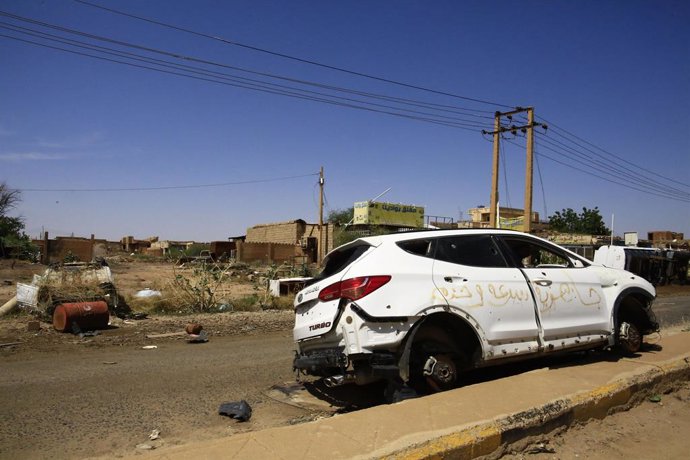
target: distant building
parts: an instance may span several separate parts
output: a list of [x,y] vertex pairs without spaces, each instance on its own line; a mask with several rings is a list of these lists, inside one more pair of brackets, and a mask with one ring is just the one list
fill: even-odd
[[675,241],[679,241],[684,240],[684,234],[670,231],[653,231],[648,233],[648,239],[654,244],[658,244],[671,243]]
[[420,228],[424,227],[424,207],[412,205],[370,201],[354,202],[354,212],[353,225],[366,225],[413,228]]
[[[524,210],[516,208],[507,208],[501,207],[499,210],[499,216],[500,228],[522,231],[524,227]],[[468,212],[470,219],[466,221],[462,221],[458,222],[458,227],[463,228],[489,228],[491,212],[489,208],[482,206],[469,209]],[[539,212],[532,212],[531,217],[531,226],[533,230],[538,230],[546,226],[539,221]]]

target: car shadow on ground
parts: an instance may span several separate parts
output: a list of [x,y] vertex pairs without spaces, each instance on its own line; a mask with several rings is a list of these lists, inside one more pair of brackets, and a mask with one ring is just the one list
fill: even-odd
[[[324,379],[316,379],[311,381],[300,382],[272,387],[281,393],[295,405],[302,407],[321,408],[332,413],[346,413],[380,405],[386,404],[385,391],[387,385],[385,381],[364,385],[348,384],[332,387],[327,386]],[[612,350],[604,350],[573,352],[520,361],[512,363],[474,369],[462,373],[458,387],[476,384],[511,377],[540,369],[552,370],[598,363],[599,362],[617,362],[621,360],[635,360],[648,353],[655,353],[663,349],[657,343],[644,343],[639,353],[625,355]],[[424,397],[422,393],[417,397]]]

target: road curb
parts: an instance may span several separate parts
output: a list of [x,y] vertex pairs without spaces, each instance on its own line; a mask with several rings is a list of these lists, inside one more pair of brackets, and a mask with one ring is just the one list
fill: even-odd
[[453,458],[474,458],[484,456],[493,456],[500,453],[500,448],[532,436],[548,433],[557,428],[583,422],[593,418],[602,419],[612,412],[629,408],[640,402],[648,393],[665,390],[679,380],[690,380],[690,353],[674,359],[660,363],[645,363],[649,368],[588,391],[571,395],[551,401],[541,406],[524,411],[503,415],[494,419],[463,427],[451,434],[447,434],[406,447],[382,457],[393,460]]

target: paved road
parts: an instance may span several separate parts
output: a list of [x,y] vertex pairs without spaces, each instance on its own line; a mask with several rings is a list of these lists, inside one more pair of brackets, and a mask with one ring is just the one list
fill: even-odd
[[[146,350],[136,347],[85,349],[75,342],[74,348],[49,353],[21,354],[0,356],[0,458],[78,458],[101,455],[116,455],[134,452],[136,444],[148,442],[148,434],[155,429],[160,429],[162,439],[167,445],[220,437],[235,433],[309,420],[319,413],[276,402],[265,395],[265,391],[274,384],[292,381],[291,365],[293,344],[290,331],[237,338],[214,338],[208,344],[192,345],[173,341],[161,342],[158,349]],[[657,311],[663,325],[677,324],[684,318],[690,318],[690,297],[660,299]],[[216,411],[221,402],[248,400],[254,410],[252,419],[244,424],[219,416]],[[482,371],[474,381],[515,374],[543,365],[540,361]],[[575,360],[579,358],[567,357],[558,359]]]

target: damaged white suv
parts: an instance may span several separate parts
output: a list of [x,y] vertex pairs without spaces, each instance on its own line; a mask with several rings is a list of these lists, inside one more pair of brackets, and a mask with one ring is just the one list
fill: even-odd
[[649,282],[627,271],[596,265],[570,251],[531,235],[506,230],[468,229],[412,232],[362,238],[337,248],[326,256],[323,272],[298,293],[294,303],[296,318],[293,334],[298,348],[293,365],[298,372],[324,377],[329,386],[352,382],[362,384],[384,379],[421,392],[431,392],[453,388],[463,370],[559,352],[617,346],[628,354],[640,350],[643,335],[658,331],[658,326],[651,307],[656,290]]

